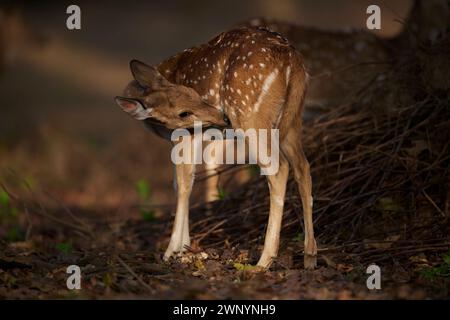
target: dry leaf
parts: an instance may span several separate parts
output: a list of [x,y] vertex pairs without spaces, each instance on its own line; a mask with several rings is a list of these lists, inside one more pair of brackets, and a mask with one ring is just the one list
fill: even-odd
[[336,265],[336,269],[339,271],[346,273],[350,272],[354,269],[352,265],[348,264],[339,263]]

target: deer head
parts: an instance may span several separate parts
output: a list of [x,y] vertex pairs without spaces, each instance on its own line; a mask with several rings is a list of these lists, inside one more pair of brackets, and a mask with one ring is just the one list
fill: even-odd
[[185,128],[192,128],[194,125],[194,121],[202,121],[204,126],[214,126],[225,127],[227,124],[222,110],[211,105],[204,101],[194,89],[182,85],[178,85],[170,82],[155,68],[137,60],[132,60],[129,65],[135,81],[130,82],[125,91],[125,97],[118,96],[115,99],[118,105],[127,113],[138,120],[146,120],[153,123],[162,125],[170,129]]

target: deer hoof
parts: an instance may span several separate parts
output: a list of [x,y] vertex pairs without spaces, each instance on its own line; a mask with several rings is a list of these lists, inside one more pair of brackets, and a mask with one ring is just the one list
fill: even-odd
[[163,257],[163,261],[168,262],[169,260],[172,256],[174,252],[171,250],[167,249],[165,252]]
[[307,270],[314,270],[317,266],[317,257],[318,256],[314,255],[305,254],[304,257],[304,268]]
[[171,240],[168,247],[167,248],[163,257],[163,260],[167,262],[168,260],[176,254],[180,254],[186,251],[188,249],[186,248],[190,246],[190,240],[189,236],[185,237],[184,237],[182,241],[177,241],[177,239],[174,240],[176,241]]
[[164,257],[163,255],[163,260],[166,261],[166,262],[170,260],[170,258],[176,256],[177,254],[181,254],[181,253],[186,250],[183,249],[173,249],[170,245],[165,252]]
[[259,260],[256,266],[260,268],[267,269],[269,269],[273,261],[273,259],[269,257],[263,255]]

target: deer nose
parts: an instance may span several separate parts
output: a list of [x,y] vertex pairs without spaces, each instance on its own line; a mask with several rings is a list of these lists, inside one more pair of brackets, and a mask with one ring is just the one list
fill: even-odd
[[219,112],[216,118],[214,123],[212,124],[214,125],[222,127],[226,127],[230,125],[230,121],[226,114],[221,112]]
[[231,123],[226,113],[223,113],[223,120],[226,126],[232,125],[231,124]]

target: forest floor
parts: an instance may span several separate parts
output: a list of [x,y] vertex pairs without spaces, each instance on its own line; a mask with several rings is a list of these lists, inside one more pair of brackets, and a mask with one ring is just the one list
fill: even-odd
[[[217,228],[218,234],[203,234],[195,221],[210,218],[213,214],[201,209],[193,209],[192,247],[188,252],[166,263],[161,258],[170,236],[172,220],[168,211],[166,216],[156,217],[136,213],[143,209],[121,207],[114,210],[95,211],[61,205],[58,209],[46,208],[44,204],[29,203],[22,208],[17,207],[18,215],[23,215],[19,229],[10,229],[0,244],[0,299],[125,299],[137,298],[162,299],[430,299],[448,299],[450,284],[450,253],[444,248],[437,252],[427,252],[426,248],[415,253],[413,249],[406,260],[397,258],[389,243],[373,243],[367,250],[377,248],[383,255],[374,260],[381,269],[381,290],[369,290],[366,285],[368,260],[342,247],[329,247],[319,242],[318,269],[311,271],[303,270],[302,244],[300,237],[288,238],[282,236],[280,255],[269,271],[262,271],[254,267],[260,253],[263,236],[254,241],[245,240],[233,246],[233,234],[241,234],[234,225]],[[81,290],[68,290],[66,283],[69,275],[66,271],[69,264],[81,267]],[[242,221],[242,233],[252,226],[251,222]],[[3,225],[1,232],[7,231]]]
[[[131,220],[111,230],[112,226],[105,227],[105,223],[99,223],[93,230],[93,237],[77,235],[75,230],[46,221],[40,226],[35,225],[32,240],[2,243],[0,249],[0,297],[8,299],[119,299],[126,298],[177,299],[402,299],[449,298],[449,277],[438,273],[424,270],[434,270],[424,266],[433,263],[424,255],[417,255],[406,269],[400,265],[381,264],[381,290],[369,290],[366,285],[366,265],[351,257],[335,259],[331,254],[319,254],[318,267],[315,271],[307,271],[302,268],[302,257],[296,240],[287,241],[282,248],[280,257],[269,271],[262,272],[253,267],[259,251],[257,246],[225,247],[219,250],[197,248],[168,263],[161,262],[163,247],[159,244],[168,242],[169,228],[168,221],[147,221]],[[81,290],[69,290],[66,285],[68,275],[65,271],[69,265],[79,265],[82,273]],[[444,258],[449,263],[450,253]]]

